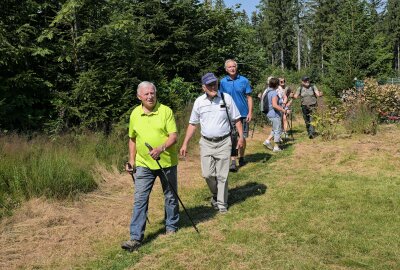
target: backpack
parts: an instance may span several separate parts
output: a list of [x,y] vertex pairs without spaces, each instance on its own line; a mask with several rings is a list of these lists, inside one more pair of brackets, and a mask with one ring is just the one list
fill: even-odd
[[274,91],[273,89],[269,89],[265,91],[265,94],[263,94],[260,106],[262,108],[260,108],[263,113],[267,114],[269,111],[269,107],[268,96],[269,92]]
[[315,99],[315,103],[313,104],[302,104],[305,103],[310,103],[310,100],[308,99],[312,98],[310,96],[302,97],[303,88],[304,88],[301,84],[300,89],[300,95],[302,102],[301,100],[302,105],[310,106],[315,105],[317,105],[317,98],[318,98],[315,93],[314,85],[312,85],[310,86],[313,94],[313,96]]

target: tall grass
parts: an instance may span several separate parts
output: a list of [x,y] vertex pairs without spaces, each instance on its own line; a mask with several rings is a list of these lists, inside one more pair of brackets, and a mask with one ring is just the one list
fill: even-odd
[[58,199],[73,198],[80,193],[93,191],[98,185],[96,170],[98,164],[110,169],[114,166],[122,170],[127,151],[127,138],[125,133],[117,131],[109,136],[93,133],[89,133],[77,135],[70,134],[51,139],[43,135],[30,140],[22,136],[12,135],[0,137],[0,217],[8,214],[23,201],[33,197],[45,197]]
[[[113,133],[107,136],[102,133],[84,132],[77,134],[72,133],[50,138],[44,135],[39,135],[32,139],[23,136],[15,135],[0,136],[0,217],[7,215],[22,202],[30,198],[44,196],[48,198],[64,199],[76,197],[78,194],[93,191],[98,185],[96,170],[98,164],[109,170],[115,168],[121,171],[124,169],[124,164],[128,157],[128,134],[126,126],[119,126],[114,129]],[[191,109],[191,104],[187,104],[182,111],[176,113],[178,132],[178,146],[183,140]],[[198,140],[199,134],[198,131],[192,141]]]
[[345,128],[352,133],[361,134],[376,134],[378,125],[378,115],[370,109],[364,104],[358,104],[349,111],[344,123]]

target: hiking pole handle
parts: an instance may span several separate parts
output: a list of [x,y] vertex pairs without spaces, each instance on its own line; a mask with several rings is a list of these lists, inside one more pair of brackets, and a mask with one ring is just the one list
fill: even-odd
[[128,162],[126,162],[126,164],[128,168],[128,173],[132,175],[136,172],[136,166],[135,168]]
[[[157,163],[164,177],[167,184],[173,192],[176,197],[183,208],[185,212],[192,224],[197,233],[200,233],[192,219],[183,203],[178,195],[176,190],[175,189],[171,184],[169,181],[167,176],[159,161],[160,158],[158,158],[157,160],[156,158],[156,163]],[[145,143],[146,147],[150,150],[149,151],[153,150],[152,146],[150,146],[146,141]],[[162,181],[162,177],[160,177],[160,181]]]
[[[148,151],[152,151],[153,149],[152,145],[151,147],[146,141],[145,143],[146,147],[150,150]],[[155,159],[156,161],[160,160],[160,157],[159,157]]]

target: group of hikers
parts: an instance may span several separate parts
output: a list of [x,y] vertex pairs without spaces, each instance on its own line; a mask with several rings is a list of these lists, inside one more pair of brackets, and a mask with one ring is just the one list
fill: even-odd
[[[249,124],[252,119],[253,106],[252,91],[249,80],[238,73],[237,61],[228,58],[225,62],[225,70],[227,74],[218,85],[218,79],[214,73],[205,73],[201,79],[203,94],[195,100],[190,117],[185,137],[179,152],[183,156],[187,156],[189,143],[199,124],[201,136],[199,143],[200,147],[201,171],[211,193],[210,205],[222,215],[228,212],[228,171],[235,172],[245,164],[246,139],[249,132]],[[147,219],[150,193],[154,184],[156,177],[160,177],[165,201],[165,226],[167,235],[174,234],[178,230],[179,212],[179,198],[177,192],[177,166],[178,162],[177,129],[173,112],[170,108],[157,101],[156,87],[152,82],[144,81],[137,86],[137,97],[142,103],[131,112],[129,124],[129,157],[126,167],[126,171],[131,174],[134,181],[134,203],[130,226],[130,239],[122,243],[122,248],[131,252],[138,249],[142,245]],[[280,151],[281,135],[288,132],[288,119],[292,98],[301,97],[302,110],[308,133],[310,139],[314,137],[315,132],[311,122],[312,113],[315,108],[317,97],[323,95],[315,86],[311,85],[308,77],[302,77],[302,86],[293,94],[289,88],[285,87],[285,79],[269,77],[264,93],[260,97],[263,111],[272,123],[272,131],[263,144],[274,151]],[[273,137],[274,146],[270,143]]]

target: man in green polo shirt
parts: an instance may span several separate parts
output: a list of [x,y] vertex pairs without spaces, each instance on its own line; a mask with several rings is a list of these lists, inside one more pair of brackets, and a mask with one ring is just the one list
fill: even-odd
[[[164,176],[156,161],[158,158],[160,164],[167,176],[169,182],[177,192],[177,166],[178,160],[176,143],[177,141],[177,128],[172,110],[168,107],[157,102],[155,84],[145,81],[138,85],[137,92],[138,99],[143,103],[134,109],[130,116],[129,129],[129,162],[132,166],[135,173],[135,179],[134,207],[130,227],[130,240],[123,243],[121,247],[129,251],[133,251],[139,248],[144,237],[148,207],[149,196],[157,175],[160,178]],[[165,181],[161,181],[165,199],[166,227],[166,233],[171,234],[176,232],[179,218],[179,207],[178,200],[173,191]],[[150,152],[144,143],[150,144],[153,148]],[[127,164],[126,170],[130,173],[132,169]]]

